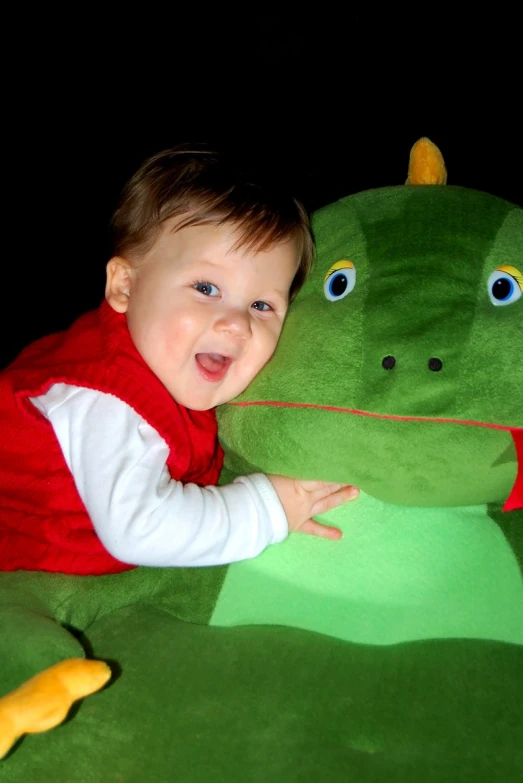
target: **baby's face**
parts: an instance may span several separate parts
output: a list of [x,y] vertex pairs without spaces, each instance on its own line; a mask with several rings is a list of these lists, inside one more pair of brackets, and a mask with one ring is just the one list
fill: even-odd
[[272,356],[282,329],[288,306],[288,293],[298,265],[298,252],[294,239],[260,252],[244,247],[233,249],[239,237],[234,226],[196,225],[173,231],[177,220],[165,222],[161,234],[149,252],[130,272],[130,289],[126,310],[130,333],[139,352],[176,401],[190,409],[201,410],[209,409],[232,399],[242,392]]

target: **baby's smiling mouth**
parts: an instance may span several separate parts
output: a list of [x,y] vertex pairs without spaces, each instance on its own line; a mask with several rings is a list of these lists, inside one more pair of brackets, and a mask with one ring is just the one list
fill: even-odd
[[213,382],[220,381],[225,375],[233,359],[230,357],[215,353],[197,353],[195,357],[198,368],[202,376],[207,380]]

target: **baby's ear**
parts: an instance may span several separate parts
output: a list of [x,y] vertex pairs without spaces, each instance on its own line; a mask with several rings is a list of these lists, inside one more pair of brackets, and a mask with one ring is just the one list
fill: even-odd
[[106,267],[106,282],[105,297],[107,301],[116,312],[125,313],[128,307],[131,290],[133,269],[130,263],[122,257],[116,256],[109,260]]

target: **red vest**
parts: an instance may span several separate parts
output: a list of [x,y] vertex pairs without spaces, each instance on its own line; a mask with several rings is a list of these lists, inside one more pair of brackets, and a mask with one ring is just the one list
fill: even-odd
[[114,559],[99,540],[79,495],[51,425],[27,398],[44,394],[54,382],[64,382],[112,394],[128,404],[158,432],[170,448],[168,466],[172,479],[203,485],[217,483],[223,456],[217,440],[217,429],[214,411],[191,411],[177,404],[140,356],[134,346],[127,328],[126,316],[116,312],[104,301],[99,309],[82,316],[66,331],[45,337],[25,349],[12,364],[0,374],[0,572],[21,569],[84,574],[105,574],[119,572],[134,567]]

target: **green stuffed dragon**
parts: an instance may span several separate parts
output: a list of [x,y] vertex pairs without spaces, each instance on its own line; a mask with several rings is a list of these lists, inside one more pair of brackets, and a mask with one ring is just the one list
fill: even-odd
[[[226,567],[194,569],[137,569],[116,575],[88,577],[22,572],[0,574],[0,691],[0,762],[3,781],[176,781],[183,783],[311,783],[324,776],[334,783],[377,781],[435,783],[515,780],[523,774],[523,210],[491,194],[447,184],[443,158],[432,142],[422,138],[412,149],[407,184],[355,193],[323,208],[312,217],[318,253],[312,275],[292,305],[275,355],[246,393],[218,411],[220,437],[226,454],[222,482],[252,470],[354,484],[362,489],[359,499],[324,516],[344,531],[341,542],[296,535],[252,560]],[[73,702],[103,686],[112,672],[108,685],[84,701],[53,732],[38,733],[62,722]],[[32,698],[48,707],[39,723],[28,706]]]
[[[350,196],[317,212],[313,224],[317,245],[317,267],[292,308],[276,356],[242,396],[219,411],[220,437],[225,449],[227,475],[258,471],[350,483],[362,488],[361,498],[328,514],[324,520],[344,529],[343,542],[311,541],[297,535],[253,561],[231,566],[212,619],[218,623],[272,622],[303,627],[355,641],[376,644],[418,639],[460,637],[498,639],[523,645],[523,528],[511,535],[523,502],[523,212],[485,193],[429,184],[422,186],[382,188]],[[432,147],[424,138],[413,151],[411,169]]]

